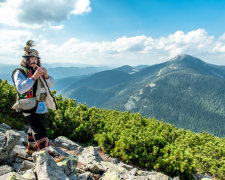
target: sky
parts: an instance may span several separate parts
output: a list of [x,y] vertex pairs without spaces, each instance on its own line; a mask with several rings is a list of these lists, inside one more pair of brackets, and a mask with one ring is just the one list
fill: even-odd
[[225,0],[34,0],[0,0],[0,63],[15,64],[20,64],[24,50],[23,50],[27,40],[33,39],[36,45],[34,48],[38,50],[41,58],[41,61],[45,63],[78,63],[98,66],[99,65],[150,65],[164,62],[180,54],[188,54],[194,56],[212,64],[225,65]]

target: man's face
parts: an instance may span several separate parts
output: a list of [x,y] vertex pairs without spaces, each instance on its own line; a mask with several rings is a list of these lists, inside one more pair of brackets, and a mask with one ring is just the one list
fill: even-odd
[[37,57],[30,57],[29,64],[29,66],[34,67],[32,68],[36,67],[37,63]]

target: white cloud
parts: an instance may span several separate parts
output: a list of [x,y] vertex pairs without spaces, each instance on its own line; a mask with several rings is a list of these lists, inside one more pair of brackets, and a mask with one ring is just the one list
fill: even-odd
[[40,28],[44,24],[48,22],[61,22],[67,19],[70,15],[74,14],[78,15],[79,14],[88,13],[91,11],[90,2],[89,0],[34,0],[36,1],[30,0],[6,0],[6,2],[0,2],[0,23],[5,24],[9,26],[36,28]]
[[[203,29],[197,29],[197,30],[186,33],[179,31],[169,35],[168,37],[163,37],[156,39],[145,36],[123,37],[119,38],[114,41],[90,42],[83,42],[76,38],[72,38],[61,44],[54,44],[48,41],[43,35],[35,36],[40,38],[36,40],[40,55],[45,62],[72,62],[88,64],[128,64],[132,65],[143,64],[151,64],[160,63],[170,59],[179,54],[190,54],[210,63],[215,64],[225,64],[225,41],[220,37],[216,39],[215,37],[210,35]],[[18,58],[18,49],[20,45],[20,56],[23,52],[23,47],[26,41],[27,40],[32,38],[32,33],[28,31],[14,31],[0,30],[0,54],[7,53],[9,58],[11,54],[17,55],[14,59]],[[0,62],[4,62],[1,56],[0,57]],[[4,45],[6,41],[8,45]],[[16,63],[13,59],[12,63]]]
[[62,30],[64,27],[64,25],[55,26],[51,25],[48,27],[53,30]]
[[79,14],[87,13],[91,12],[90,1],[91,0],[78,0],[75,2],[74,9],[72,12],[72,14],[78,15]]

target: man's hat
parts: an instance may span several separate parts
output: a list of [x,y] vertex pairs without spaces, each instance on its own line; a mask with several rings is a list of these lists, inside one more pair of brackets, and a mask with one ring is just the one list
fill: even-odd
[[31,49],[31,47],[35,46],[34,43],[34,41],[32,40],[28,40],[25,47],[24,48],[25,53],[23,57],[38,57],[36,58],[40,59],[38,51],[34,49]]

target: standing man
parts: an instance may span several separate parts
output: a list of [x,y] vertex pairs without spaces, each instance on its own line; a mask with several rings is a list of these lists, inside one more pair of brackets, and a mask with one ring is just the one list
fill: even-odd
[[[29,129],[27,133],[28,145],[26,149],[27,153],[31,154],[35,151],[43,149],[49,147],[49,142],[47,137],[44,119],[45,119],[45,113],[47,112],[47,108],[52,108],[50,109],[56,110],[56,105],[53,97],[51,96],[49,88],[52,88],[54,85],[54,78],[51,76],[49,76],[47,70],[43,67],[41,65],[39,54],[37,50],[30,48],[34,46],[34,41],[28,40],[24,49],[25,53],[21,62],[21,68],[15,69],[12,75],[13,80],[15,84],[17,91],[17,101],[13,108],[23,113],[29,126]],[[49,154],[54,158],[56,162],[63,160],[65,156],[57,156],[52,152],[48,150]]]

